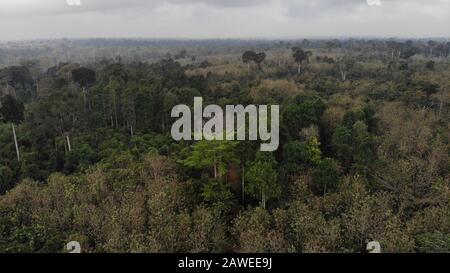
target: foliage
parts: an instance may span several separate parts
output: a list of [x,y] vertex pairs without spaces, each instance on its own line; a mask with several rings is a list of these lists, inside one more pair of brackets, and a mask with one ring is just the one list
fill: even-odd
[[[72,49],[69,60],[60,46],[66,42],[53,43],[42,41],[46,51],[37,50],[24,41],[19,51],[0,45],[2,52],[0,77],[0,252],[63,252],[65,243],[74,240],[81,242],[83,252],[364,252],[368,241],[380,241],[383,252],[449,252],[450,193],[449,74],[448,44],[441,41],[362,39],[279,41],[162,42],[114,40],[107,41],[70,41]],[[280,104],[280,148],[272,154],[259,152],[260,141],[175,141],[170,137],[171,108],[179,103],[191,106],[195,96],[202,96],[206,104],[216,104],[223,107],[230,104]],[[15,128],[21,159],[17,161],[11,123]],[[260,69],[246,71],[241,62],[258,65]],[[106,58],[92,58],[101,52]],[[61,62],[50,66],[48,60]],[[129,43],[138,43],[130,51]],[[300,73],[291,67],[298,64]]]
[[250,165],[246,173],[247,183],[246,192],[255,198],[260,198],[262,204],[264,208],[267,201],[278,198],[281,194],[281,190],[277,180],[276,162],[272,155],[268,155],[261,152],[258,152],[255,159]]
[[225,174],[230,164],[235,164],[239,162],[235,154],[235,148],[238,142],[224,141],[217,140],[209,141],[204,140],[196,143],[192,146],[192,150],[189,156],[185,159],[180,162],[187,167],[192,167],[201,169],[206,168],[212,168],[213,170],[214,178],[221,177]]

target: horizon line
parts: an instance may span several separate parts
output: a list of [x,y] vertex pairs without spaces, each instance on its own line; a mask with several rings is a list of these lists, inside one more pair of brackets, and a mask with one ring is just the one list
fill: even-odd
[[118,36],[116,37],[112,36],[108,37],[107,36],[87,37],[59,37],[49,38],[45,37],[41,38],[28,38],[10,39],[4,40],[0,38],[0,43],[34,42],[41,41],[79,40],[96,40],[94,39],[103,40],[141,40],[143,41],[148,40],[165,41],[163,40],[182,41],[211,41],[213,40],[224,41],[228,40],[243,41],[296,41],[305,39],[322,40],[337,39],[341,40],[348,39],[357,39],[361,40],[366,39],[371,39],[386,40],[390,39],[405,40],[422,40],[426,39],[449,40],[450,36],[447,37],[443,36],[372,36],[346,35],[338,35],[334,36],[330,35],[320,35],[316,36],[301,36],[293,37],[295,36],[265,37],[210,37],[206,38],[194,37],[147,37],[143,36],[139,37],[122,37]]

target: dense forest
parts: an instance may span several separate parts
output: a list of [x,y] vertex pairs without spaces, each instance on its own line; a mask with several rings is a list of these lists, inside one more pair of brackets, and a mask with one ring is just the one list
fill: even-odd
[[[64,252],[67,241],[79,241],[85,252],[364,252],[369,241],[379,241],[383,252],[450,252],[450,43],[443,40],[372,40],[358,39],[263,41],[218,40],[204,41],[95,39],[0,43],[0,252]],[[192,105],[195,97],[203,97],[205,104],[230,105],[280,105],[280,148],[274,152],[260,152],[258,141],[173,141],[170,132],[172,124],[171,109],[178,104]]]

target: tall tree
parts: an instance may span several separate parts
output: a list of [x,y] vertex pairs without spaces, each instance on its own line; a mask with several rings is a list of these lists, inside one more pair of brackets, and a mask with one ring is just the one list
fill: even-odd
[[326,108],[326,106],[322,99],[318,97],[299,95],[294,98],[286,103],[283,107],[281,123],[283,131],[284,129],[292,139],[297,139],[300,135],[302,129],[311,125],[318,125]]
[[219,178],[226,174],[228,168],[230,164],[237,164],[239,161],[237,157],[235,152],[235,148],[238,143],[237,141],[226,141],[216,140],[210,141],[204,140],[196,143],[192,146],[192,150],[189,156],[185,159],[181,161],[182,165],[199,169],[208,168],[212,168],[214,176],[214,178]]
[[293,57],[295,61],[298,65],[298,74],[301,74],[301,71],[302,63],[306,61],[308,62],[309,61],[309,57],[313,54],[309,51],[305,51],[299,47],[295,47],[292,49],[293,53]]
[[87,88],[94,84],[96,80],[96,75],[95,71],[88,68],[82,67],[78,68],[76,68],[72,70],[72,77],[73,81],[79,84],[82,89],[84,101],[85,105],[86,103],[86,93]]
[[257,143],[253,141],[240,141],[236,148],[236,151],[239,156],[241,168],[241,190],[242,203],[246,202],[245,201],[245,180],[246,168],[250,161],[254,158],[255,154],[255,152],[257,149]]
[[23,60],[21,63],[22,66],[27,68],[29,70],[32,77],[35,83],[35,92],[34,96],[36,99],[38,92],[39,94],[39,83],[40,77],[42,73],[42,69],[41,64],[39,60]]
[[250,63],[255,60],[257,54],[253,51],[247,51],[243,53],[242,57],[242,61],[246,64],[247,64],[247,69],[249,72],[250,68]]
[[6,85],[7,89],[11,89],[9,93],[16,97],[17,95],[17,89],[21,87],[23,89],[27,89],[25,88],[31,86],[35,83],[30,72],[27,67],[21,66],[11,66],[1,69],[0,70],[0,83]]
[[256,64],[257,64],[259,69],[261,70],[261,63],[265,60],[266,56],[267,55],[263,52],[259,53],[255,55],[255,59],[254,60]]
[[352,57],[347,55],[338,59],[337,64],[338,69],[341,76],[341,80],[344,81],[346,81],[348,77],[348,75],[355,66],[355,61]]
[[15,129],[15,124],[18,124],[23,121],[24,117],[24,105],[9,94],[1,99],[0,103],[1,105],[0,110],[0,114],[5,121],[11,123],[12,130],[16,151],[18,161],[20,161],[20,152],[18,144],[17,137]]
[[339,182],[340,176],[340,168],[338,164],[334,159],[326,158],[320,162],[316,168],[312,171],[313,183],[313,189],[317,193],[321,192],[325,196],[327,192],[336,190]]
[[247,51],[243,53],[242,57],[242,61],[246,64],[247,64],[248,72],[250,68],[250,63],[253,62],[258,65],[258,68],[261,69],[261,63],[265,60],[266,56],[265,52],[257,53],[253,51]]
[[252,196],[256,198],[260,198],[261,202],[263,208],[266,208],[266,202],[273,199],[278,198],[281,194],[281,188],[277,180],[276,162],[272,154],[262,152],[258,152],[255,160],[251,163],[249,168],[246,174],[247,179],[247,183],[246,192]]
[[433,41],[434,40],[429,40],[427,43],[427,44],[429,48],[429,57],[432,58],[433,58],[433,52],[437,45],[437,42]]

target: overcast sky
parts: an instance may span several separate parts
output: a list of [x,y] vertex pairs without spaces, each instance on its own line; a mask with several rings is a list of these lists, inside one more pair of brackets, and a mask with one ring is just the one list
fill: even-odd
[[[450,0],[4,0],[0,0],[0,40],[12,40],[46,38],[137,37],[146,38],[291,38],[314,37],[346,37],[350,36],[367,37],[450,37]],[[82,1],[80,6],[74,5],[70,6],[67,2]],[[381,1],[381,5],[368,5],[367,1],[375,3]]]

